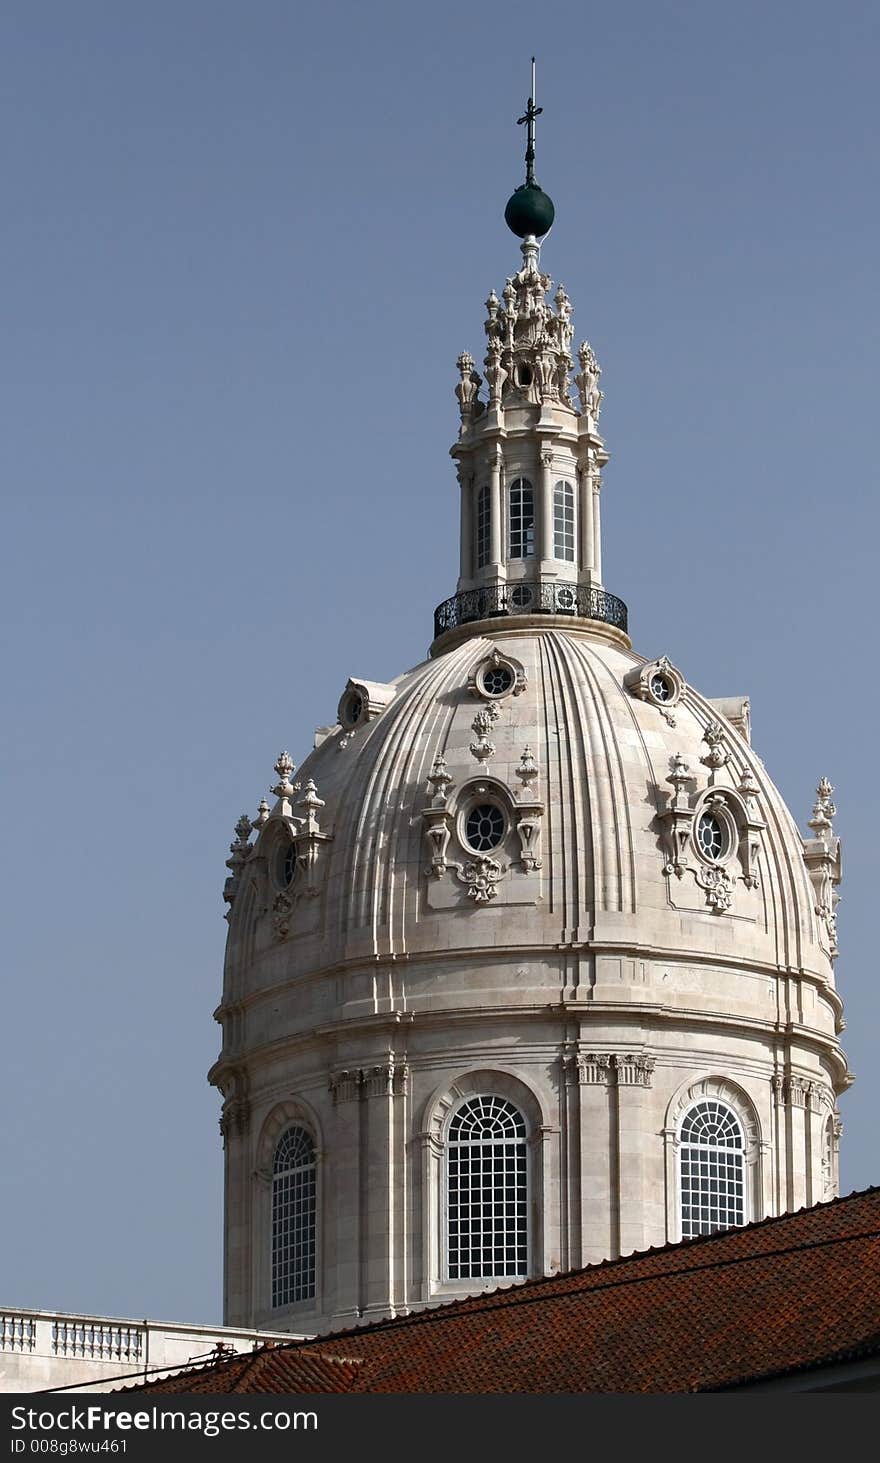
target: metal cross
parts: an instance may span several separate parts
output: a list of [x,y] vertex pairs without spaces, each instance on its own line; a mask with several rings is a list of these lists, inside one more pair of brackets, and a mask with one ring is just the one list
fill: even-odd
[[527,138],[527,147],[525,156],[526,166],[526,185],[535,185],[534,167],[535,153],[535,118],[542,113],[543,107],[535,107],[535,58],[531,57],[531,94],[528,100],[525,114],[518,119],[517,125],[527,124],[528,129]]

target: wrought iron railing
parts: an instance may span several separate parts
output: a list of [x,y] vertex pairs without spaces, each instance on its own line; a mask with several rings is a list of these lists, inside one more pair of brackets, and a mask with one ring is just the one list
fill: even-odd
[[594,619],[627,632],[627,607],[620,598],[600,588],[555,582],[519,583],[489,586],[459,593],[442,602],[436,609],[434,615],[435,638],[447,631],[465,624],[491,617],[525,614],[544,614]]

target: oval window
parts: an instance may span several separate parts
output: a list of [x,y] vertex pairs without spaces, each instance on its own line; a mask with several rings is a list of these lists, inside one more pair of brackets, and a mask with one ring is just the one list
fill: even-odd
[[714,814],[709,812],[703,812],[698,820],[696,834],[697,843],[700,851],[706,859],[713,861],[719,860],[726,850],[727,837],[722,821]]
[[292,883],[297,870],[297,858],[296,847],[294,843],[285,843],[278,850],[276,858],[276,878],[280,888],[287,888]]
[[364,713],[364,699],[360,691],[352,690],[345,699],[342,710],[342,721],[344,726],[350,729],[357,725]]
[[671,681],[664,675],[658,672],[651,677],[650,684],[650,690],[652,695],[657,702],[664,703],[670,701],[673,696],[673,687]]
[[465,823],[465,834],[468,845],[476,852],[486,852],[499,846],[504,836],[505,828],[504,815],[495,804],[483,803],[473,807],[468,814]]

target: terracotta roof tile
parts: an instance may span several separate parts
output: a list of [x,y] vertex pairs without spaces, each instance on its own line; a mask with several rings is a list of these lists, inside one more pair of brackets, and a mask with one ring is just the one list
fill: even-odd
[[[740,1380],[799,1369],[876,1347],[880,1336],[880,1189],[873,1190],[724,1233],[648,1251],[581,1270],[529,1282],[318,1339],[259,1351],[239,1373],[240,1357],[209,1369],[227,1391],[486,1392],[678,1392],[726,1387]],[[202,1390],[203,1371],[152,1384],[155,1390]]]

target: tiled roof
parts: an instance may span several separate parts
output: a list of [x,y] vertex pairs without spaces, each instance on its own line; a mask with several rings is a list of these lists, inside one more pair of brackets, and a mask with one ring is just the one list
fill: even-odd
[[880,1349],[880,1189],[876,1188],[829,1203],[713,1236],[660,1248],[562,1275],[528,1282],[361,1328],[262,1351],[238,1374],[241,1358],[153,1385],[154,1390],[420,1392],[673,1392],[709,1390]]
[[172,1376],[121,1390],[147,1390],[174,1393],[341,1393],[350,1391],[363,1363],[359,1360],[344,1360],[318,1354],[314,1351],[284,1346],[279,1348],[265,1346],[254,1352],[245,1353],[205,1366],[187,1369]]

